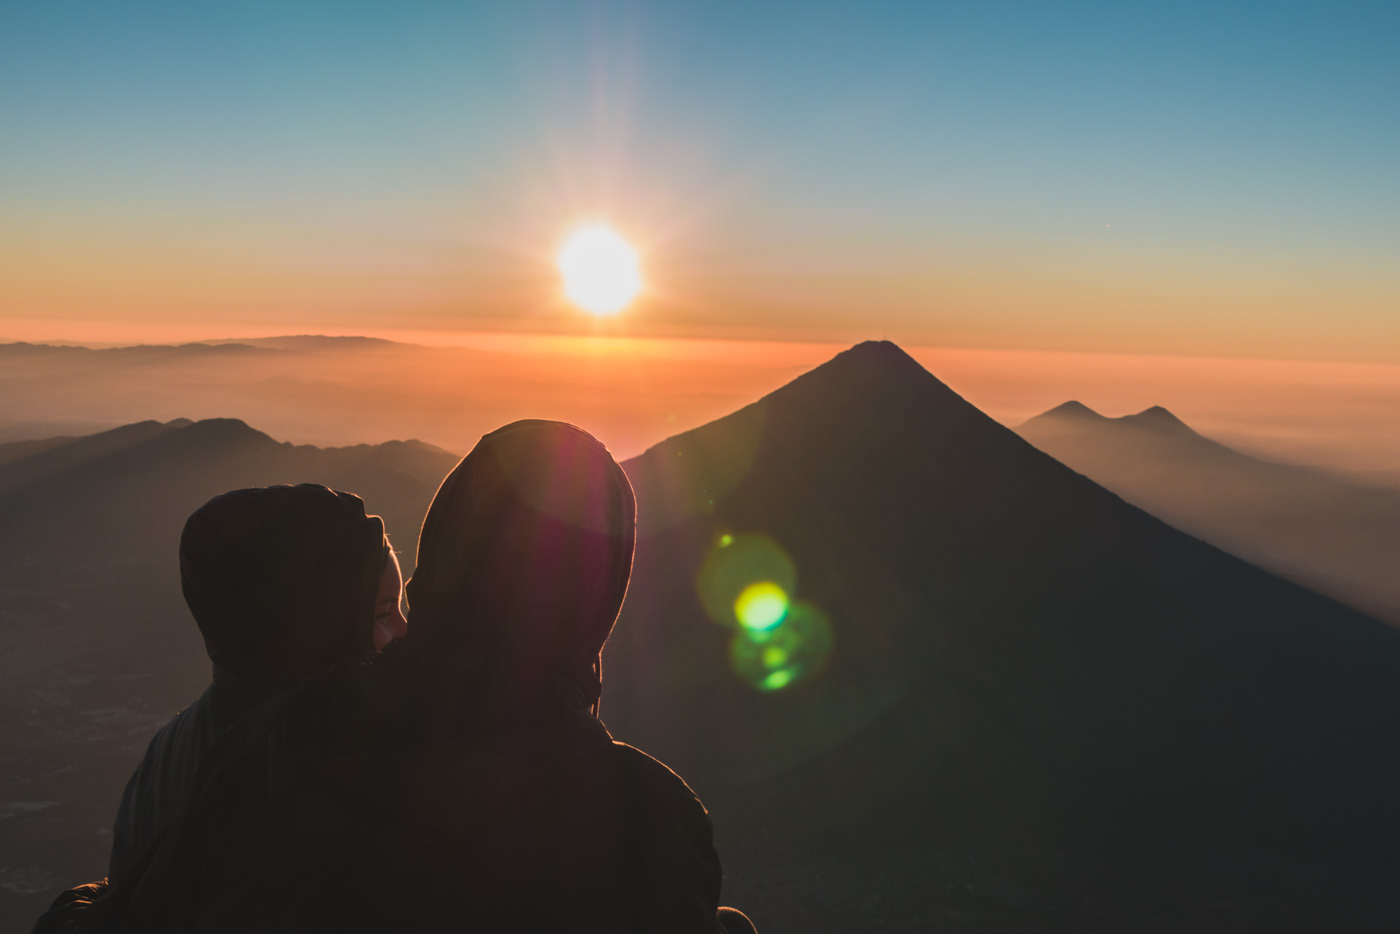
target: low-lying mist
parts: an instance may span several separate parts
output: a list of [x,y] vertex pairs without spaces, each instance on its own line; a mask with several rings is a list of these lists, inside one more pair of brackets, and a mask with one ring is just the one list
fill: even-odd
[[[283,440],[324,446],[416,438],[461,454],[484,433],[518,417],[547,417],[576,422],[604,440],[619,458],[631,457],[673,434],[710,421],[772,390],[841,349],[832,344],[737,341],[478,335],[464,337],[462,346],[428,346],[358,338],[273,338],[208,344],[154,345],[99,350],[22,344],[0,345],[0,442],[82,434],[146,419],[238,417]],[[1071,397],[1102,411],[1136,411],[1163,404],[1199,430],[1244,452],[1351,473],[1373,482],[1400,486],[1400,366],[947,348],[913,348],[910,353],[968,400],[1004,424],[1015,425]]]

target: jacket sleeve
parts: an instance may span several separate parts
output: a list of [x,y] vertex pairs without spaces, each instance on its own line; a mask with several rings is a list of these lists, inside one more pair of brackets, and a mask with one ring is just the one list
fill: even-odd
[[113,842],[107,874],[114,883],[126,877],[142,854],[177,815],[184,802],[183,795],[172,806],[168,786],[174,781],[192,782],[193,768],[189,763],[172,761],[176,745],[175,738],[185,725],[189,713],[188,709],[178,714],[153,736],[141,761],[127,783],[113,822]]
[[721,865],[713,843],[712,825],[706,808],[685,782],[665,765],[628,745],[617,743],[629,761],[621,787],[636,807],[627,823],[636,884],[638,915],[629,929],[639,931],[698,932],[713,934],[719,929],[716,914],[720,903]]

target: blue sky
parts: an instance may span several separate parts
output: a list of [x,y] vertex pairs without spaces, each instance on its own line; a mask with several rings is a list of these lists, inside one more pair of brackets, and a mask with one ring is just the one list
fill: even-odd
[[[1400,5],[1351,3],[861,3],[91,3],[9,3],[0,14],[0,112],[8,129],[0,155],[0,244],[15,258],[0,267],[0,317],[238,316],[284,324],[395,319],[427,327],[574,327],[548,300],[547,257],[564,226],[581,214],[605,214],[641,243],[656,293],[631,314],[637,332],[859,337],[870,324],[922,343],[1232,353],[1269,331],[1261,352],[1400,359],[1400,64]],[[72,268],[90,271],[88,288],[59,280]]]

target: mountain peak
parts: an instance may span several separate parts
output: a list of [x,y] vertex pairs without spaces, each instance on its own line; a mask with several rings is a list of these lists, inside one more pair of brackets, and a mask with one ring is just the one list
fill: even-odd
[[924,367],[897,344],[886,340],[869,340],[851,346],[823,364],[808,372],[807,377],[819,373],[832,375],[841,374],[847,377],[886,379],[895,374],[906,376],[917,373],[921,379],[932,376]]
[[812,413],[830,430],[837,425],[873,421],[883,422],[888,412],[903,412],[906,418],[920,420],[925,429],[937,424],[944,432],[953,426],[986,419],[982,414],[895,343],[887,341],[866,341],[851,347],[760,400],[758,405],[766,407],[770,418],[802,420]]
[[[254,430],[242,419],[230,417],[215,417],[194,421],[185,427],[198,427],[210,431],[249,431]],[[176,421],[190,421],[186,419],[177,419]]]
[[269,443],[276,443],[270,436],[253,428],[241,419],[233,418],[210,418],[196,421],[177,428],[174,434],[178,435],[182,444],[194,443],[206,445],[212,443],[231,443],[235,444],[252,443],[258,444]]
[[1154,405],[1134,415],[1124,416],[1119,420],[1125,424],[1131,424],[1146,429],[1164,432],[1181,433],[1193,435],[1197,434],[1194,430],[1163,406]]
[[1018,430],[1036,425],[1050,423],[1075,423],[1082,424],[1091,422],[1098,423],[1108,421],[1106,417],[1080,402],[1076,400],[1070,400],[1031,418],[1022,424]]
[[867,340],[856,344],[837,355],[837,359],[846,358],[866,360],[906,360],[918,365],[899,345],[891,341],[883,340]]
[[883,340],[869,340],[852,346],[792,382],[793,386],[812,381],[851,380],[866,385],[906,381],[910,379],[938,381],[925,367],[894,342]]
[[1101,414],[1077,400],[1070,400],[1042,414],[1046,416],[1101,419],[1105,417]]

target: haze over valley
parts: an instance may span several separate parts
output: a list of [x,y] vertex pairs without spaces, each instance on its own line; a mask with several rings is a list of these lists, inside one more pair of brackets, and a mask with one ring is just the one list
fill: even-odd
[[[431,346],[357,337],[286,337],[93,348],[68,345],[0,343],[0,442],[84,434],[147,419],[238,417],[283,441],[333,446],[415,438],[461,454],[492,428],[519,417],[554,417],[586,426],[621,457],[630,457],[671,435],[721,416],[827,359],[844,345],[808,342],[479,334],[455,336],[456,343]],[[1400,485],[1400,365],[933,347],[911,347],[910,353],[980,409],[1013,427],[1071,397],[1104,411],[1133,411],[1162,404],[1214,439],[1267,459],[1318,466],[1375,484]]]
[[1400,490],[1366,485],[1324,471],[1254,459],[1201,436],[1163,407],[1153,407],[1133,415],[1109,419],[1073,400],[1029,420],[1015,430],[1042,450],[1169,523],[1244,558],[1399,626],[1400,616]]

